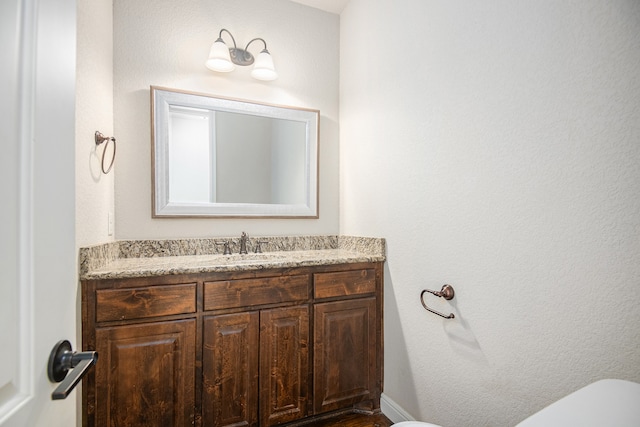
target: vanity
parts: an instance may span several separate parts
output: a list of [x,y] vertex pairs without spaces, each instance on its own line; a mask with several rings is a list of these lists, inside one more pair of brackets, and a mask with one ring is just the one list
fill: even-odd
[[96,350],[100,356],[94,369],[85,377],[82,390],[83,426],[248,426],[301,425],[323,418],[354,411],[377,413],[383,385],[383,333],[382,329],[384,240],[343,236],[261,238],[265,253],[223,255],[218,239],[196,239],[167,241],[123,241],[81,249],[82,321],[83,350]]

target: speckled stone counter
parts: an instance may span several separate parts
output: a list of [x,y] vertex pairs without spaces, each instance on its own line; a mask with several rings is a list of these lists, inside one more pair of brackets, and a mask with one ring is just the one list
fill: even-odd
[[[270,268],[282,268],[364,262],[376,262],[385,260],[385,241],[381,238],[373,238],[346,236],[297,236],[293,237],[250,237],[247,247],[251,253],[244,255],[237,254],[239,238],[160,240],[121,241],[79,249],[80,280],[110,279],[134,277],[146,277],[166,275],[194,273],[256,270]],[[265,242],[262,246],[264,254],[252,253],[255,238]],[[223,246],[219,243],[229,241],[234,254],[230,255],[222,255]]]

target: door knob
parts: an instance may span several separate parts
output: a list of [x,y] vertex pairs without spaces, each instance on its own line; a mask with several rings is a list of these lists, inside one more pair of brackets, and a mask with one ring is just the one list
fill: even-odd
[[52,394],[52,400],[56,400],[65,399],[89,370],[97,361],[98,357],[98,353],[94,351],[80,352],[73,352],[70,342],[66,340],[61,340],[53,348],[50,354],[48,365],[48,377],[51,382],[61,383]]

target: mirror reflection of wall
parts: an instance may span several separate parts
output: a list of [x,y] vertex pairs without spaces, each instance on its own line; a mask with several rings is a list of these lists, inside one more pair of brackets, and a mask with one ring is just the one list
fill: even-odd
[[169,166],[169,192],[171,201],[178,202],[206,203],[215,198],[215,187],[211,185],[214,172],[211,167],[214,163],[212,157],[214,152],[211,148],[210,139],[211,123],[213,119],[212,112],[206,110],[176,106],[171,106],[169,110],[169,138],[168,149],[170,161]]
[[305,122],[178,106],[172,105],[170,109],[169,134],[169,193],[171,202],[217,203],[301,204],[305,202],[306,129]]
[[[306,123],[283,119],[272,122],[271,170],[274,171],[271,182],[272,186],[272,203],[281,204],[306,204],[306,173],[305,166],[307,161],[306,144],[300,143],[306,139]],[[289,159],[299,159],[294,162]]]

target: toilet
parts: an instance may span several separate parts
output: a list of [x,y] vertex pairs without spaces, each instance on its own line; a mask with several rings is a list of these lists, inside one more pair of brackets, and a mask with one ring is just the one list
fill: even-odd
[[393,424],[393,427],[440,427],[440,426],[433,424],[424,422],[414,421],[406,421],[402,422]]
[[570,426],[593,427],[609,426],[624,427],[635,427],[640,426],[640,384],[629,381],[617,379],[603,379],[590,384],[568,395],[534,414],[520,423],[515,427],[555,427]]
[[[568,395],[536,413],[519,423],[516,427],[563,427],[570,426],[593,427],[609,426],[624,427],[640,427],[640,383],[617,379],[604,379],[588,385]],[[393,427],[441,427],[434,424],[416,421],[405,421],[393,424]]]

